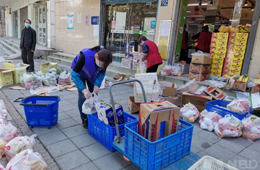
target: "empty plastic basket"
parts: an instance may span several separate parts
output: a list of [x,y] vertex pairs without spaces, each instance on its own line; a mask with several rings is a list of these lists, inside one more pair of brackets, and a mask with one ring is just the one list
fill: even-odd
[[125,125],[125,156],[129,159],[142,170],[158,170],[163,168],[185,156],[189,154],[190,152],[192,138],[193,128],[192,124],[181,119],[179,119],[178,133],[177,132],[154,142],[149,141],[137,133],[138,127],[138,122],[133,122]]
[[210,112],[214,112],[215,110],[215,112],[223,117],[228,114],[230,114],[241,120],[249,114],[252,114],[253,113],[253,109],[252,108],[248,114],[248,112],[240,114],[241,113],[238,113],[231,111],[227,109],[227,104],[228,106],[229,102],[221,100],[216,100],[208,102],[206,104],[206,110]]
[[[104,146],[111,151],[115,151],[114,147],[113,146],[114,137],[116,136],[116,128],[106,124],[97,118],[97,113],[93,113],[95,114],[89,114],[88,117],[88,122],[89,134],[98,141]],[[120,136],[124,136],[125,132],[124,125],[131,122],[138,122],[137,118],[125,112],[124,113],[125,119],[125,123],[118,125],[119,129]]]
[[31,96],[26,98],[24,98],[21,102],[21,104],[22,106],[23,104],[25,113],[28,126],[45,126],[49,127],[52,126],[57,123],[58,119],[58,114],[60,97],[58,96]]
[[209,156],[204,156],[188,169],[189,170],[237,170],[239,169],[235,168],[234,167],[227,164],[221,161]]

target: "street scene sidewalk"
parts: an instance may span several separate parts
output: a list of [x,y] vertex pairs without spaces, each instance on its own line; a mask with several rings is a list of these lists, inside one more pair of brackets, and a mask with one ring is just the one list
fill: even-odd
[[[125,161],[119,152],[111,152],[89,135],[87,130],[82,127],[82,123],[78,109],[78,103],[77,105],[78,96],[77,91],[70,92],[65,90],[49,94],[55,96],[60,96],[61,100],[59,104],[58,124],[49,129],[45,127],[35,127],[31,128],[27,126],[25,114],[23,107],[19,102],[14,102],[17,98],[31,96],[31,93],[27,90],[12,90],[7,87],[3,87],[0,91],[0,99],[4,100],[5,105],[8,109],[9,114],[9,120],[18,128],[19,136],[25,135],[29,136],[33,134],[37,134],[38,138],[36,147],[36,151],[42,154],[43,157],[48,165],[50,170],[62,169],[63,170],[93,170],[97,169],[104,170],[131,170],[138,169],[136,166],[129,162]],[[258,140],[253,142],[242,138],[219,138],[214,132],[210,132],[200,129],[198,122],[193,123],[194,128],[191,147],[191,151],[202,157],[208,155],[227,163],[242,170],[245,169],[259,169],[260,165],[260,141]],[[133,87],[128,85],[121,85],[114,89],[113,93],[115,98],[115,101],[121,104],[126,112],[128,112],[128,97],[133,95]],[[107,88],[101,90],[99,94],[99,99],[106,101],[110,99],[108,86]],[[39,65],[46,62],[45,60],[35,60],[36,71],[39,71]],[[7,161],[4,157],[0,162],[3,166],[7,164]],[[58,65],[59,68],[70,70],[67,66]],[[107,77],[107,81],[113,82],[112,78]],[[21,60],[12,60],[13,63],[17,63]],[[139,115],[133,115],[137,117]]]

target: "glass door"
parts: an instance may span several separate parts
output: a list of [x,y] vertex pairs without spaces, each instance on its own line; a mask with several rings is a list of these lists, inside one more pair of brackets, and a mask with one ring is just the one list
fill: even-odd
[[39,44],[46,45],[47,45],[47,18],[46,20],[47,16],[47,13],[46,6],[40,6],[38,9],[38,15],[39,13],[38,20],[38,30]]

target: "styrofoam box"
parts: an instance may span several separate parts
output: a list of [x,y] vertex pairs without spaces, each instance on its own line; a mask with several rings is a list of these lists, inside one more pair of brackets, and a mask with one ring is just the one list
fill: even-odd
[[132,69],[132,68],[133,63],[132,65],[133,61],[134,60],[126,58],[122,58],[121,65],[121,67],[125,68]]
[[[139,80],[143,84],[146,95],[147,102],[151,102],[151,100],[158,100],[159,96],[160,87],[159,86],[157,75],[156,73],[143,73],[141,74],[135,74],[135,79]],[[139,84],[139,83],[136,82],[134,86],[134,92],[135,102],[138,103],[142,103],[144,102],[144,98],[141,87]]]

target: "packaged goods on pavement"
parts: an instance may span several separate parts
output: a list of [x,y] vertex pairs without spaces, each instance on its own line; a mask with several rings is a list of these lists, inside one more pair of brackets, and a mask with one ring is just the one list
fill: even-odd
[[231,115],[226,115],[226,116],[220,119],[219,120],[218,124],[215,126],[214,131],[218,136],[223,138],[224,137],[240,137],[242,135],[242,131],[243,125],[241,121],[237,118]]
[[248,112],[250,112],[251,106],[251,104],[249,100],[244,98],[242,99],[240,99],[232,101],[231,103],[227,105],[227,109],[228,109],[236,113],[238,113],[242,114]]
[[60,84],[58,85],[70,85],[71,83],[71,76],[69,72],[67,71],[65,71],[61,73],[59,77],[58,83]]
[[223,117],[221,116],[215,112],[209,112],[206,110],[205,110],[200,113],[199,122],[201,129],[204,129],[209,131],[213,131],[215,126],[218,124],[219,119],[220,119]]
[[8,163],[6,168],[10,170],[20,170],[24,169],[33,170],[47,170],[47,166],[48,167],[46,163],[42,157],[39,153],[35,152],[31,149],[27,149],[23,151],[22,151],[16,155],[16,156],[12,158],[12,160]]
[[147,139],[151,141],[155,141],[169,135],[174,133],[177,132],[178,128],[180,113],[180,108],[167,101],[162,101],[160,102],[150,102],[152,103],[141,104],[141,106],[139,114],[139,120],[138,133],[143,136]]
[[36,135],[29,136],[31,137],[25,136],[17,137],[8,142],[5,147],[5,154],[7,158],[8,162],[9,161],[17,154],[24,150],[29,149],[33,149],[34,151],[34,146],[36,142],[35,139]]
[[180,116],[183,120],[188,121],[192,123],[199,117],[199,112],[197,108],[192,104],[190,103],[188,103],[184,105],[180,110]]
[[256,140],[260,138],[260,118],[254,115],[251,116],[246,118],[245,117],[242,121],[243,127],[243,132],[242,137],[245,138],[253,140]]

